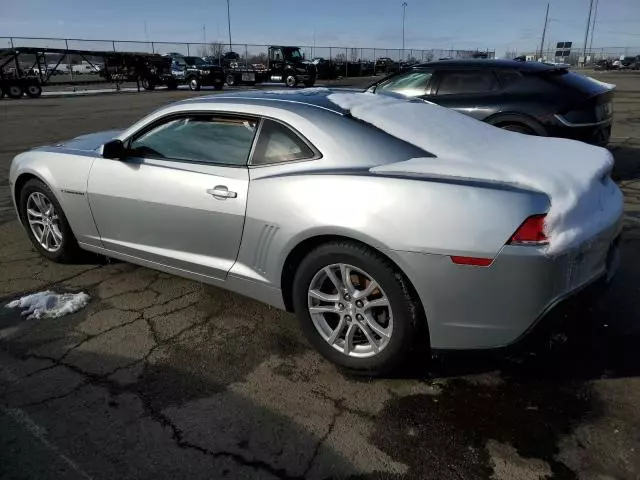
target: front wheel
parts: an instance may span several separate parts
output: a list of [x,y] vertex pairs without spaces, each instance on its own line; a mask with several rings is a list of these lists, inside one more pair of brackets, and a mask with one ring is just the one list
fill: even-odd
[[235,76],[232,74],[228,74],[226,77],[226,82],[228,86],[234,86],[235,84]]
[[20,192],[19,203],[19,211],[21,220],[32,243],[41,254],[51,260],[61,263],[70,263],[81,258],[81,251],[69,224],[59,203],[50,188],[38,179],[30,179],[24,186]]
[[188,82],[189,88],[190,90],[195,91],[199,91],[201,87],[200,80],[196,77],[192,77]]
[[410,352],[417,335],[424,323],[421,318],[422,309],[406,277],[387,259],[368,247],[353,242],[333,242],[321,246],[310,253],[301,263],[295,275],[293,291],[294,308],[304,332],[308,339],[321,354],[336,364],[351,370],[368,374],[379,374],[387,372],[400,365]]
[[295,75],[291,74],[287,74],[285,77],[285,83],[287,87],[293,88],[297,86],[298,82],[298,81]]

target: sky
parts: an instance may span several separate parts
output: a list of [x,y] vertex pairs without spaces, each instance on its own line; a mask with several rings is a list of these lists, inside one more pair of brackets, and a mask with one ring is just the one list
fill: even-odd
[[[226,0],[191,0],[184,2],[173,0],[0,0],[0,36],[85,38],[182,42],[228,41]],[[230,0],[232,40],[237,43],[337,46],[363,48],[402,48],[402,1],[390,0]],[[405,28],[405,45],[407,49],[451,48],[468,49],[492,49],[499,55],[507,51],[531,52],[539,47],[547,0],[407,0]],[[640,0],[600,0],[593,47],[640,46]],[[583,45],[589,0],[552,0],[547,40],[552,45],[559,41],[572,41],[579,46]]]

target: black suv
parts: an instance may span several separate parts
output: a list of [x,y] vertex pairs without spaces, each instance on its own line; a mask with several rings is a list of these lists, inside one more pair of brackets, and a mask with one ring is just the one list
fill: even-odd
[[218,65],[213,65],[198,57],[172,55],[172,74],[177,82],[183,82],[187,84],[191,90],[200,90],[201,86],[212,86],[217,90],[222,90],[225,81],[223,68]]
[[448,60],[421,64],[381,80],[370,86],[367,91],[381,94],[390,93],[420,98],[450,108],[477,119],[508,130],[535,135],[561,137],[579,140],[598,145],[607,145],[611,134],[613,90],[604,84],[557,66],[536,62],[526,62],[506,60]]

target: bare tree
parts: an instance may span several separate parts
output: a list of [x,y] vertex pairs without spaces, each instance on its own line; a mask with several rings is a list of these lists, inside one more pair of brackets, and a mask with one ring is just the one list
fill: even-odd
[[335,62],[340,63],[344,63],[346,60],[346,55],[344,52],[340,52],[334,56],[333,59]]
[[351,48],[350,51],[350,61],[355,63],[359,61],[359,49],[357,48]]
[[249,63],[252,64],[261,64],[266,65],[267,61],[267,54],[264,52],[262,52],[256,55],[250,55],[249,58]]
[[226,47],[224,43],[218,42],[212,42],[207,45],[201,46],[200,51],[200,56],[204,57],[211,56],[209,57],[220,58],[225,53]]

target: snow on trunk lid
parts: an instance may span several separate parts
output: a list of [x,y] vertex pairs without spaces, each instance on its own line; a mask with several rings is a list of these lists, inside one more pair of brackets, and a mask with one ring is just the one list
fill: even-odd
[[620,218],[623,208],[622,194],[609,175],[613,165],[613,158],[608,150],[572,140],[537,137],[502,130],[440,106],[420,101],[410,101],[368,93],[331,93],[328,98],[353,116],[427,152],[434,154],[437,158],[416,158],[401,162],[380,165],[369,170],[374,173],[406,173],[500,182],[542,192],[549,196],[551,205],[545,221],[546,233],[550,240],[547,253],[554,254],[578,244],[613,224]]

